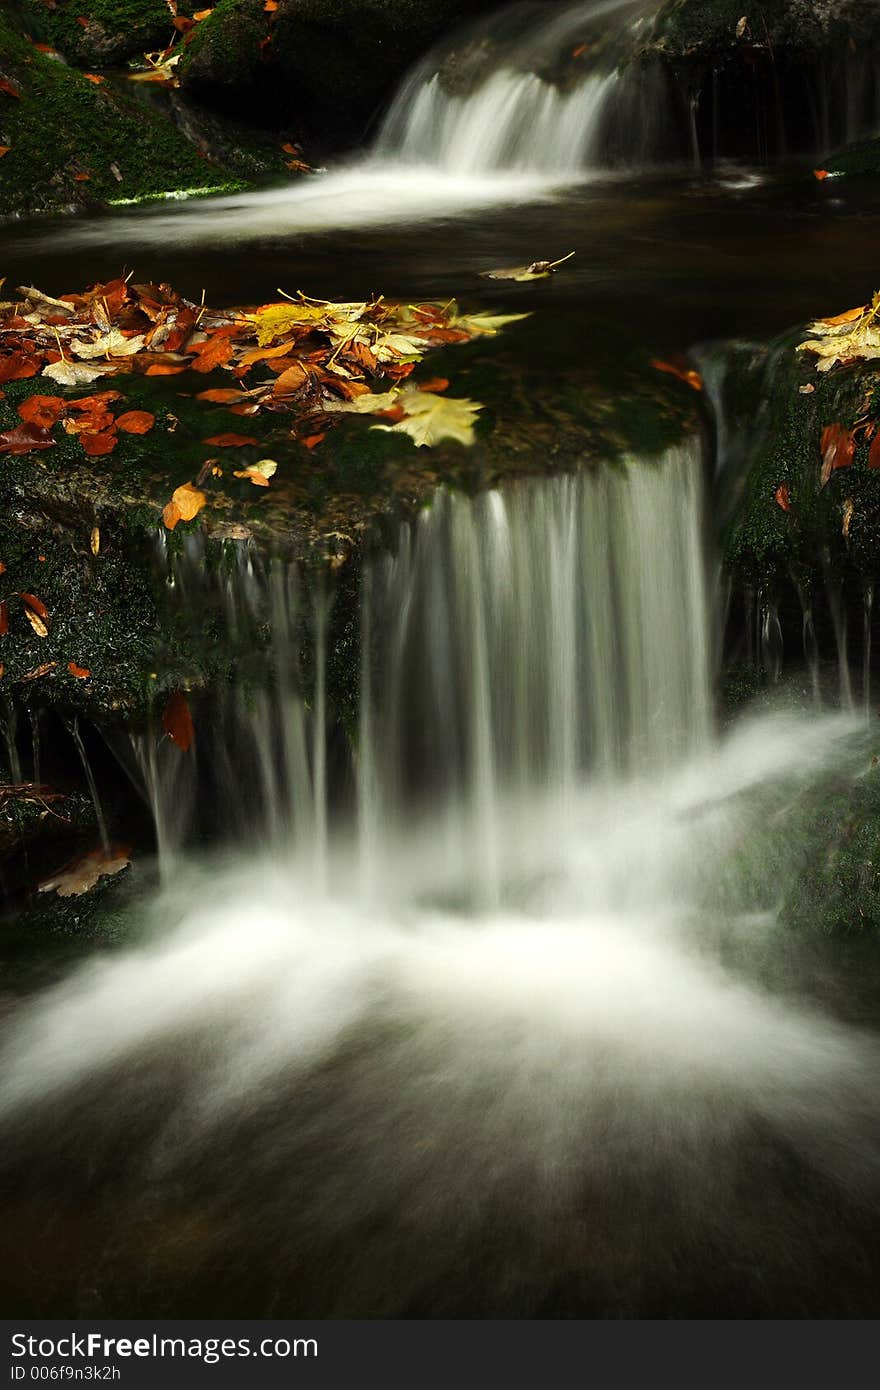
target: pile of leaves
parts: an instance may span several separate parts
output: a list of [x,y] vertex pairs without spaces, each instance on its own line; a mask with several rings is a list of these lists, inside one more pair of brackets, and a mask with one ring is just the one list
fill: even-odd
[[[25,455],[53,448],[58,428],[77,438],[87,456],[112,454],[121,433],[149,434],[156,420],[150,412],[125,408],[125,375],[170,376],[224,372],[231,384],[196,392],[196,400],[223,405],[240,418],[275,412],[288,418],[291,437],[311,450],[346,413],[373,415],[382,422],[373,427],[405,434],[418,446],[430,446],[449,438],[470,446],[480,403],[444,396],[449,381],[438,378],[415,385],[408,379],[430,349],[489,335],[525,315],[466,314],[453,302],[394,303],[383,299],[342,303],[313,299],[301,293],[250,309],[216,310],[187,300],[167,285],[135,284],[129,276],[56,298],[25,285],[0,305],[0,384],[40,376],[68,394],[35,394],[18,406],[20,425],[0,433],[0,454]],[[193,518],[208,500],[200,488],[207,478],[223,476],[216,458],[208,458],[198,477],[177,490],[163,513],[167,527]],[[278,465],[269,458],[234,473],[266,488]],[[214,450],[257,444],[255,437],[232,430],[203,441]]]
[[826,374],[838,365],[845,365],[856,361],[880,359],[880,290],[874,296],[870,305],[857,307],[834,317],[815,321],[808,325],[808,330],[813,336],[799,345],[798,351],[809,352],[818,357],[817,370]]

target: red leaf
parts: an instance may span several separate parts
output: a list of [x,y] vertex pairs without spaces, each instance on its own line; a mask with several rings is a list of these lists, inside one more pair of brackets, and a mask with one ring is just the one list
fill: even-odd
[[194,726],[188,703],[182,692],[175,692],[168,701],[163,712],[162,723],[164,732],[173,743],[183,752],[189,751],[194,739]]
[[791,510],[790,499],[790,493],[788,485],[784,483],[778,486],[775,493],[775,499],[777,504],[783,511],[788,512]]
[[21,94],[20,89],[10,81],[4,78],[0,78],[0,92],[15,99],[21,99]]
[[838,423],[827,426],[824,430],[821,437],[822,466],[820,478],[820,486],[824,486],[829,480],[834,470],[852,465],[856,447],[856,442],[853,431]]
[[0,359],[0,383],[34,377],[40,370],[41,364],[38,359],[22,351],[14,351],[7,356]]
[[830,177],[829,171],[822,169],[813,170],[815,179],[823,181]]
[[46,430],[34,424],[24,423],[22,425],[4,432],[0,432],[0,453],[7,453],[14,456],[19,456],[27,454],[33,451],[43,450],[54,446],[55,442],[50,433]]
[[0,636],[6,635],[8,631],[8,603],[5,599],[0,602]]
[[42,601],[36,596],[32,594],[23,592],[18,595],[25,607],[36,614],[45,621],[49,621],[49,613]]
[[650,364],[655,370],[672,375],[689,385],[693,389],[699,391],[703,390],[703,380],[700,374],[694,370],[688,369],[686,365],[680,365],[660,359],[652,359]]

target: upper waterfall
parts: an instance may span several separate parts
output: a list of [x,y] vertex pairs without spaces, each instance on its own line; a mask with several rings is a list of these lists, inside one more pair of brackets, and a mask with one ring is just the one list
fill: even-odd
[[582,0],[548,16],[546,5],[517,4],[435,49],[404,82],[383,122],[373,152],[379,159],[438,168],[453,174],[529,173],[568,178],[623,157],[636,163],[648,161],[659,151],[664,133],[663,102],[648,74],[635,85],[619,75],[616,65],[624,42],[647,12],[640,0]]

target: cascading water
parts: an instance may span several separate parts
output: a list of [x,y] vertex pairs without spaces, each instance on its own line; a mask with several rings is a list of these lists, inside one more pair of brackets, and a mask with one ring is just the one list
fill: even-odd
[[[88,965],[8,1019],[0,1109],[4,1168],[37,1211],[48,1171],[54,1220],[60,1191],[91,1213],[84,1280],[108,1315],[135,1285],[143,1308],[185,1311],[193,1288],[222,1310],[353,1315],[492,1313],[694,1314],[710,1286],[713,1311],[784,1311],[827,1298],[827,1260],[850,1302],[865,1285],[866,1236],[880,1168],[876,1104],[880,1051],[874,1038],[803,996],[775,911],[793,849],[792,810],[829,769],[863,774],[870,757],[848,718],[768,718],[716,745],[709,716],[710,610],[700,543],[701,459],[695,447],[587,475],[533,481],[470,500],[444,493],[364,575],[359,833],[331,821],[321,871],[295,845],[325,846],[321,792],[325,658],[312,654],[312,721],[255,685],[211,748],[247,740],[237,767],[238,858],[177,859],[136,945]],[[231,616],[265,595],[245,562],[230,572]],[[290,789],[315,811],[284,848],[264,827],[290,816]],[[327,597],[318,592],[309,631],[320,648],[327,636]],[[153,1251],[146,1282],[131,1231]],[[279,631],[302,635],[285,599]]]

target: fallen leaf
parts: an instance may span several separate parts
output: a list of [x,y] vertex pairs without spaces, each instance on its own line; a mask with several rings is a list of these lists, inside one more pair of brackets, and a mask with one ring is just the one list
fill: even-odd
[[326,433],[319,433],[317,434],[304,437],[300,442],[308,449],[313,449],[326,438]]
[[21,97],[21,92],[17,85],[4,78],[0,78],[0,92],[19,101]]
[[114,876],[130,865],[130,848],[122,846],[112,846],[107,849],[101,848],[91,851],[68,865],[57,875],[40,883],[38,892],[54,891],[61,897],[81,896],[95,887],[102,876]]
[[273,396],[280,397],[294,394],[309,382],[311,373],[301,364],[296,362],[277,377],[273,389]]
[[130,410],[117,417],[116,422],[116,428],[124,433],[142,435],[150,432],[155,424],[155,416],[150,412],[138,410]]
[[90,457],[103,457],[114,451],[119,439],[115,433],[108,431],[93,433],[85,431],[80,434],[80,439],[84,452]]
[[219,404],[239,403],[248,399],[248,392],[231,388],[216,388],[197,393],[196,399]]
[[171,501],[165,508],[163,512],[163,519],[167,529],[173,530],[179,520],[190,521],[206,506],[207,498],[205,494],[190,483],[186,483],[177,488],[173,494]]
[[845,539],[849,538],[850,527],[854,511],[854,499],[851,497],[845,500],[843,505],[842,522],[842,535]]
[[398,403],[405,412],[405,417],[392,425],[374,425],[372,429],[407,434],[417,447],[431,447],[448,438],[468,447],[474,443],[474,425],[482,405],[472,400],[451,398],[415,390],[405,390],[398,395]]
[[693,389],[699,391],[703,390],[703,380],[701,374],[695,371],[661,359],[652,359],[650,365],[656,370],[673,376],[689,385]]
[[851,465],[855,454],[856,442],[853,431],[838,423],[826,427],[822,432],[820,444],[822,456],[822,465],[820,477],[820,486],[825,486],[829,480],[833,471]]
[[208,438],[203,441],[207,445],[224,448],[229,447],[241,447],[245,446],[256,445],[259,441],[254,437],[241,435],[234,433],[226,433]]
[[49,674],[57,667],[57,661],[53,661],[41,664],[23,674],[19,679],[23,682],[30,682],[41,678]]
[[22,423],[22,425],[0,433],[0,453],[7,453],[13,456],[22,456],[34,451],[44,450],[55,446],[55,440],[47,430],[32,423]]
[[876,433],[874,437],[868,456],[868,467],[871,469],[880,469],[880,433]]
[[92,528],[90,539],[90,546],[91,552],[95,557],[99,554],[101,543],[100,529],[96,526]]
[[43,430],[50,430],[59,420],[67,407],[67,403],[60,397],[35,394],[28,398],[18,406],[18,414],[23,421],[37,426]]
[[71,660],[68,664],[69,673],[76,679],[84,680],[89,678],[91,674],[90,670],[79,666]]
[[86,72],[83,75],[85,79],[96,85],[103,85],[105,82],[105,78],[98,74]]
[[183,752],[187,752],[194,741],[194,727],[191,712],[185,695],[178,691],[169,698],[163,711],[162,720],[163,731],[172,742]]
[[4,157],[4,156],[10,152],[11,146],[6,146],[0,145],[0,158]]
[[791,510],[790,499],[790,493],[788,485],[784,483],[778,486],[775,493],[775,499],[777,504],[783,511],[788,512]]
[[572,252],[556,261],[536,260],[528,265],[482,272],[482,277],[497,280],[510,280],[520,282],[526,282],[550,277],[560,265],[571,259],[576,253]]
[[265,459],[242,470],[234,471],[233,476],[244,479],[248,479],[257,486],[268,487],[270,478],[274,475],[277,469],[277,462]]
[[0,636],[7,635],[9,626],[8,617],[8,601],[4,600],[0,600]]
[[816,180],[823,181],[827,179],[831,176],[828,170],[822,169],[817,169],[813,171]]
[[122,357],[134,355],[141,351],[145,343],[145,336],[141,334],[128,337],[118,328],[113,327],[108,332],[89,344],[74,339],[70,345],[72,351],[78,358],[89,360],[104,357]]
[[6,383],[11,381],[32,378],[40,371],[40,363],[38,359],[23,351],[15,351],[0,359],[0,383]]
[[81,362],[72,362],[63,358],[57,362],[50,364],[43,369],[43,375],[63,385],[82,385],[91,383],[113,368],[109,366],[89,366]]

